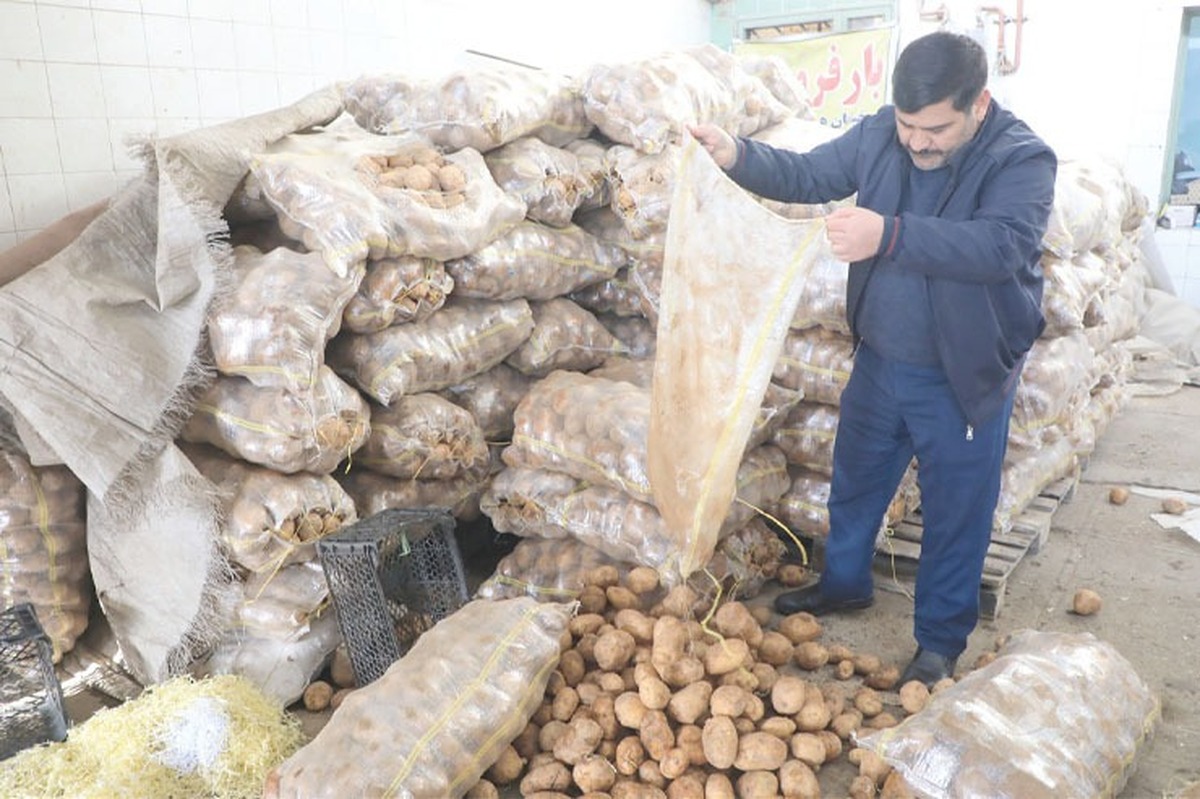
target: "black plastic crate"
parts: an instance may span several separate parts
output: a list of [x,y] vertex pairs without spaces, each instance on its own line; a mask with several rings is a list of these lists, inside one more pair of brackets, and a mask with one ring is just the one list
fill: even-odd
[[5,759],[30,746],[51,741],[64,741],[67,735],[67,724],[61,688],[54,670],[52,643],[42,628],[32,604],[21,603],[0,613],[0,759]]
[[387,509],[346,527],[318,542],[318,553],[335,606],[343,637],[359,687],[378,678],[413,645],[421,634],[466,603],[468,595],[462,562],[455,537],[455,520],[449,512],[441,509]]

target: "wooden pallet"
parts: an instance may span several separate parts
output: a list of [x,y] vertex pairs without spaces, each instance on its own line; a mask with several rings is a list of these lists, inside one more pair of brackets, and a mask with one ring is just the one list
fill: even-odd
[[[1025,555],[1038,552],[1048,538],[1054,513],[1060,505],[1071,498],[1079,476],[1077,471],[1049,485],[1013,520],[1012,529],[1006,533],[995,532],[986,554],[980,590],[980,616],[995,620],[1001,613],[1008,578]],[[899,523],[876,552],[875,571],[892,579],[911,594],[916,574],[923,528],[919,509]]]

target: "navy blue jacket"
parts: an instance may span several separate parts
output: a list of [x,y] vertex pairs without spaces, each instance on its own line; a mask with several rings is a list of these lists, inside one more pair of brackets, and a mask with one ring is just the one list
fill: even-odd
[[1024,355],[1045,328],[1041,308],[1043,277],[1040,265],[1041,243],[1053,201],[1057,162],[1054,152],[1020,120],[993,101],[975,136],[950,157],[951,175],[934,217],[899,212],[912,161],[897,139],[893,106],[887,106],[858,123],[841,136],[806,153],[787,152],[750,139],[738,139],[738,160],[727,172],[739,185],[763,197],[786,202],[821,203],[857,195],[857,204],[885,216],[885,234],[877,256],[848,266],[847,317],[857,345],[856,315],[876,264],[883,259],[926,276],[941,363],[969,423],[978,424],[992,417],[1002,406],[1005,392],[1017,380]]

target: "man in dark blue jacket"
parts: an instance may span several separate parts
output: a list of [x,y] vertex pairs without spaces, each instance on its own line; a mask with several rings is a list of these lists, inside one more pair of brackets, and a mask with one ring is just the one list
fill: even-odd
[[1021,121],[993,101],[986,87],[988,61],[980,45],[965,36],[939,31],[913,41],[901,53],[893,74],[893,102],[835,139],[801,155],[731,135],[711,125],[698,125],[690,131],[737,184],[763,197],[787,202],[821,203],[857,195],[857,206],[837,209],[826,218],[826,230],[834,255],[848,262],[847,314],[856,349],[852,375],[841,397],[829,502],[830,530],[821,577],[818,583],[778,596],[775,607],[782,613],[806,611],[816,614],[867,607],[873,602],[872,562],[877,531],[907,465],[916,456],[924,527],[916,584],[914,631],[918,651],[900,679],[931,683],[950,675],[978,620],[978,594],[999,488],[1014,394],[1024,356],[1043,329],[1040,244],[1052,205],[1057,162],[1054,153]]

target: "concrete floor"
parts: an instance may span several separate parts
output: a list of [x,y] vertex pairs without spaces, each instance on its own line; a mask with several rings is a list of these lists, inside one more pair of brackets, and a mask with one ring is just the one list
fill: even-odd
[[[1161,500],[1134,495],[1121,507],[1107,501],[1110,486],[1143,485],[1200,493],[1200,389],[1187,387],[1168,397],[1136,398],[1103,435],[1084,472],[1073,499],[1056,511],[1049,544],[1014,572],[1005,611],[994,626],[1001,632],[1024,627],[1042,630],[1087,630],[1118,648],[1161,699],[1164,719],[1153,741],[1147,746],[1121,798],[1174,797],[1186,784],[1200,780],[1200,543],[1178,529],[1164,529],[1149,516],[1161,510]],[[1094,617],[1081,617],[1066,613],[1076,588],[1089,586],[1105,599],[1104,609]]]

